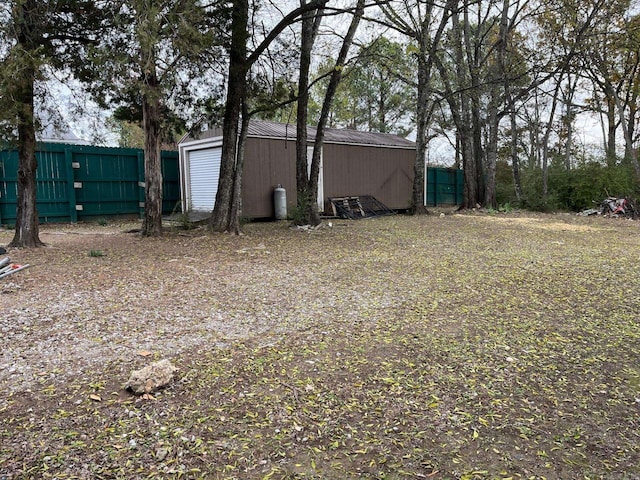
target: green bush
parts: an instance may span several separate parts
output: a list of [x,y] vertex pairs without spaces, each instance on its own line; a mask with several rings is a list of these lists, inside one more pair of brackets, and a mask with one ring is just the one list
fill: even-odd
[[559,209],[559,202],[555,192],[549,191],[546,200],[543,197],[542,185],[543,181],[542,170],[537,167],[532,169],[526,169],[521,172],[522,194],[522,199],[520,203],[520,207],[535,211],[554,211]]
[[580,211],[594,206],[610,195],[620,197],[637,195],[638,189],[633,171],[629,165],[619,165],[608,166],[602,162],[591,160],[582,162],[570,170],[566,170],[562,161],[555,160],[550,164],[548,174],[548,194],[545,202],[542,193],[542,170],[538,168],[525,169],[521,171],[523,198],[519,206],[536,211],[553,211],[557,210]]
[[518,204],[516,196],[513,175],[513,171],[510,165],[504,161],[499,161],[496,166],[496,204],[501,205],[507,204],[514,205]]

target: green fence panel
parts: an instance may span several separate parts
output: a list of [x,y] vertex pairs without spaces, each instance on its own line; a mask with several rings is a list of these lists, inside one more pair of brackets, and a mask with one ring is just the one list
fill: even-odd
[[[69,181],[67,184],[67,189],[69,201],[68,204],[69,218],[71,222],[77,222],[77,210],[76,208],[77,202],[75,190],[76,184],[77,183]],[[65,165],[67,173],[67,177],[71,179],[75,178],[74,177],[73,164],[73,153],[71,149],[67,148],[65,150]]]
[[461,205],[463,198],[463,171],[458,169],[434,168],[427,168],[426,197],[426,206],[449,205]]
[[138,210],[141,217],[143,217],[144,213],[145,201],[145,188],[144,165],[144,155],[142,151],[139,151],[137,155],[138,177],[137,175],[138,183]]
[[11,223],[15,222],[15,213],[17,201],[17,189],[16,191],[17,177],[18,153],[14,150],[0,150],[0,224]]
[[74,174],[78,219],[87,220],[92,218],[124,214],[138,214],[138,178],[137,151],[129,149],[98,149],[94,147],[84,147],[73,152],[72,163]]
[[[144,156],[142,150],[44,143],[38,145],[36,156],[38,161],[37,180],[37,204],[41,223],[84,220],[119,215],[141,214],[144,200]],[[17,150],[0,150],[0,224],[15,224],[17,199],[17,173],[18,161]],[[163,212],[167,214],[173,212],[180,199],[178,152],[162,152],[163,188],[164,192]]]
[[36,157],[38,162],[37,175],[36,174],[37,184],[36,194],[38,214],[42,222],[68,221],[70,204],[68,184],[74,180],[68,177],[68,170],[65,163],[65,150],[56,146],[56,148],[45,148],[36,152]]
[[163,151],[161,157],[162,163],[163,185],[163,213],[181,212],[181,195],[179,177],[179,155],[177,151]]
[[[65,153],[62,147],[39,149],[36,153],[36,158],[38,163],[36,193],[38,211],[41,222],[54,221],[67,221],[69,213],[68,207],[69,203],[67,186],[69,179],[64,160]],[[13,224],[16,218],[18,154],[16,150],[0,150],[0,223]]]
[[460,206],[463,202],[464,198],[463,191],[464,193],[464,174],[463,170],[456,170],[456,182],[457,200],[456,204]]

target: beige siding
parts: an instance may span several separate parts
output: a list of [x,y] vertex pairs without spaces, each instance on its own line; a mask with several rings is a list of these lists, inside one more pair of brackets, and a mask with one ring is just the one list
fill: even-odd
[[[324,198],[359,195],[372,195],[392,209],[408,209],[411,196],[415,150],[351,145],[325,144],[323,148],[324,176]],[[274,216],[273,189],[280,183],[286,190],[288,213],[296,206],[295,155],[295,142],[290,140],[255,138],[247,138],[243,188],[243,215],[253,218],[266,218]]]
[[413,170],[415,159],[415,150],[348,145],[324,144],[324,169],[325,197],[334,197],[364,195],[371,195],[392,209],[405,209],[409,207],[412,192]]
[[254,138],[248,138],[246,143],[245,164],[243,175],[243,216],[255,218],[274,217],[273,190],[279,183],[286,189],[288,212],[290,213],[296,202],[295,157],[295,141]]
[[[327,129],[323,151],[323,175],[325,211],[329,212],[326,201],[328,197],[371,195],[393,209],[405,209],[409,207],[412,189],[413,169],[415,158],[415,143],[394,135],[340,129]],[[253,218],[269,218],[274,216],[273,193],[275,187],[280,184],[286,189],[288,213],[291,213],[296,204],[295,144],[296,126],[263,121],[251,121],[246,146],[243,185],[243,215]],[[185,161],[184,156],[187,149],[207,148],[220,139],[221,129],[215,129],[187,136],[181,142],[181,162]],[[315,128],[308,127],[310,144],[315,135]],[[185,167],[181,167],[184,182]],[[188,188],[183,185],[183,197]]]

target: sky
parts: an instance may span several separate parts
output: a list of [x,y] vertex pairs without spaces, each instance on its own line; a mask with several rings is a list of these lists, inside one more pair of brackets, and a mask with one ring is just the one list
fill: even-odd
[[[88,94],[82,92],[81,86],[76,80],[64,81],[51,75],[45,89],[44,102],[36,107],[39,112],[50,110],[53,114],[44,113],[43,123],[44,131],[41,135],[60,137],[70,133],[89,144],[93,145],[114,147],[118,146],[118,137],[106,124],[111,113],[100,108],[95,102],[90,99]],[[59,126],[54,125],[53,117],[57,111],[62,120]]]

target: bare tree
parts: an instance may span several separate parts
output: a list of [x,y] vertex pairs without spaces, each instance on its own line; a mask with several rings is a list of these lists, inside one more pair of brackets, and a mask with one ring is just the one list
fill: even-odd
[[[273,28],[269,30],[253,51],[249,53],[248,42],[250,38],[249,25],[249,0],[233,0],[231,12],[231,38],[228,46],[229,54],[229,61],[227,85],[227,92],[222,130],[223,136],[220,175],[213,213],[210,222],[211,230],[221,232],[239,232],[240,209],[235,204],[241,197],[241,189],[242,163],[238,161],[239,141],[238,129],[241,117],[242,104],[248,100],[247,77],[251,68],[260,57],[287,27],[300,20],[302,14],[309,10],[317,9],[326,4],[329,0],[314,0],[287,13]],[[234,183],[236,190],[234,195]]]
[[[315,10],[309,10],[303,14],[301,25],[300,58],[298,81],[298,94],[296,116],[296,175],[297,207],[299,214],[297,221],[302,224],[319,224],[319,216],[314,206],[317,193],[317,178],[315,191],[311,189],[310,169],[308,163],[308,141],[307,134],[309,99],[310,95],[309,88],[309,79],[313,46],[322,21],[323,5]],[[301,0],[301,6],[306,5],[306,0]]]
[[[333,70],[330,77],[317,126],[311,165],[310,180],[310,185],[309,190],[317,193],[320,162],[326,127],[331,109],[332,103],[346,63],[349,50],[353,42],[354,36],[364,12],[365,6],[365,0],[357,0],[357,2],[350,25],[344,38]],[[311,224],[316,224],[320,221],[312,215],[317,212],[313,207],[309,212]]]
[[612,166],[616,161],[616,130],[621,127],[625,143],[625,157],[633,166],[640,182],[640,175],[636,150],[634,146],[637,134],[639,87],[638,75],[640,71],[640,38],[638,34],[639,15],[626,20],[614,3],[611,7],[612,11],[605,12],[611,24],[621,26],[617,28],[601,28],[587,45],[583,52],[583,72],[591,81],[596,91],[594,104],[599,108],[597,97],[601,96],[604,105],[603,114],[606,119],[606,129],[604,133],[607,162]]
[[433,82],[435,62],[439,51],[442,47],[441,42],[448,22],[456,8],[457,0],[448,0],[442,4],[436,1],[396,2],[386,2],[379,5],[385,17],[379,22],[408,37],[417,46],[412,52],[417,60],[416,158],[414,164],[414,173],[411,206],[411,212],[415,214],[428,213],[424,200],[425,196],[424,186],[425,182],[425,163],[429,142],[433,138],[430,133],[433,119],[438,105],[438,100]]

